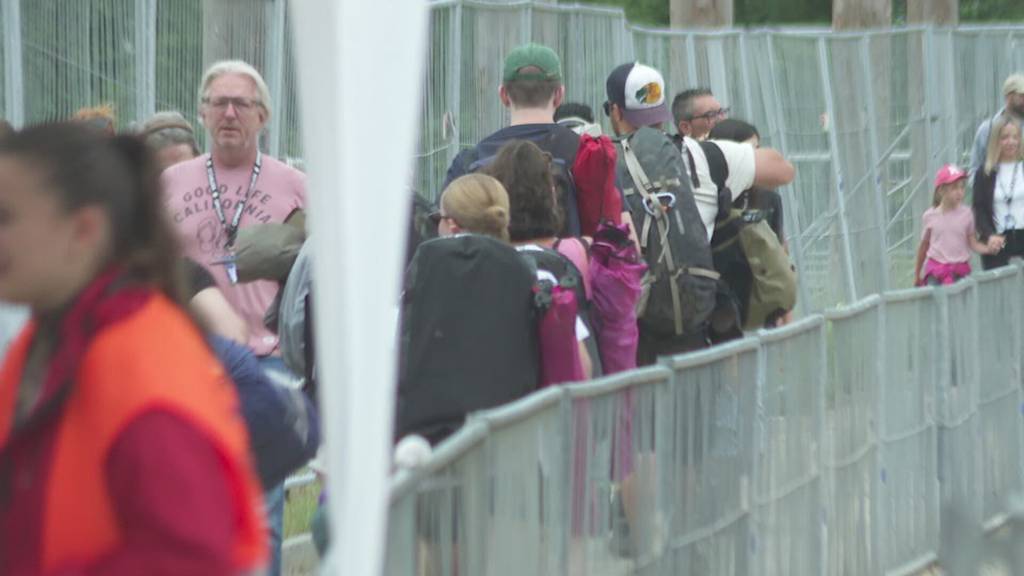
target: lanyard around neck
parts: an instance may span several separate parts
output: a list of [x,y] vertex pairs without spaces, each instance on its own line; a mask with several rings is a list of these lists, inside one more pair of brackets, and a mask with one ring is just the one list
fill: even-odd
[[226,247],[231,249],[236,238],[241,219],[245,206],[254,192],[261,170],[261,153],[258,149],[256,157],[252,170],[249,186],[245,195],[238,203],[233,217],[229,225],[220,199],[221,193],[216,180],[212,156],[209,156],[206,163],[207,173],[214,209],[221,224],[227,235]]

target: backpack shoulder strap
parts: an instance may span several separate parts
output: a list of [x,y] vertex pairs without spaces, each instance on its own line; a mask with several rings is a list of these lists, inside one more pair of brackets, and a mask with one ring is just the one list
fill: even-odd
[[[650,181],[626,138],[622,140],[623,158],[631,177],[644,199],[645,205],[650,201],[651,209],[646,211],[657,223],[662,253],[656,260],[664,259],[670,279],[669,284],[673,304],[675,331],[680,336],[683,332],[682,303],[679,286],[675,280],[676,265],[668,238],[669,226],[665,212],[661,208],[661,203],[653,194],[653,186]],[[648,219],[644,226],[650,223]]]
[[621,142],[623,157],[626,167],[636,188],[645,199],[651,198],[654,190],[655,189],[642,166],[639,162],[629,142],[629,138],[624,138]]
[[724,155],[719,146],[712,142],[703,141],[699,143],[704,154],[707,160],[711,177],[719,189],[726,188],[729,172],[728,165]]
[[712,142],[703,141],[699,143],[707,161],[712,180],[716,185],[718,192],[718,212],[716,216],[716,221],[721,221],[728,217],[732,205],[733,195],[727,184],[729,170],[727,161],[720,147]]

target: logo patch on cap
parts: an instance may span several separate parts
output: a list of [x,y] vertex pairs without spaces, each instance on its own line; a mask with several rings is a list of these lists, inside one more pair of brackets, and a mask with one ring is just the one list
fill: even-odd
[[650,82],[643,86],[635,93],[635,97],[638,102],[644,104],[651,105],[659,103],[662,98],[662,90],[660,85],[656,82]]

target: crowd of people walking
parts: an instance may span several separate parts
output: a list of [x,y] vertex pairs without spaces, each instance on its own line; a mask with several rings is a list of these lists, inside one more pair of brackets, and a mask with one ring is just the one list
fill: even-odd
[[[10,346],[0,372],[0,562],[8,574],[207,574],[280,572],[284,478],[314,457],[319,443],[310,246],[305,225],[306,179],[302,172],[260,151],[260,138],[274,107],[261,73],[242,61],[222,61],[207,69],[198,87],[200,117],[209,152],[201,153],[196,127],[177,111],[159,112],[134,130],[120,131],[111,108],[85,108],[68,121],[0,130],[0,300],[28,307],[31,319]],[[756,126],[734,118],[707,88],[683,88],[672,101],[661,72],[640,62],[625,63],[608,72],[603,112],[613,133],[606,136],[589,105],[566,102],[561,59],[547,46],[526,43],[506,55],[498,98],[509,113],[509,124],[456,155],[433,207],[414,201],[412,237],[397,330],[399,370],[394,437],[420,436],[435,445],[456,431],[471,412],[507,403],[541,388],[613,374],[790,322],[796,302],[797,273],[787,253],[782,197],[775,190],[794,181],[795,167],[778,151],[762,145]],[[1024,114],[1024,76],[1012,75],[1003,87],[1007,106],[980,127],[968,170],[947,164],[936,174],[933,205],[924,215],[915,278],[920,284],[947,284],[969,274],[972,251],[989,269],[1024,254],[1024,190],[1020,121]],[[972,182],[971,210],[963,205],[967,181]]]

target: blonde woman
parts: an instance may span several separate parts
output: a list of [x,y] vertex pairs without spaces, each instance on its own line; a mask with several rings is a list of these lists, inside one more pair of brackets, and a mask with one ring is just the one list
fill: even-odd
[[493,177],[484,174],[474,173],[457,178],[443,191],[439,205],[439,210],[431,214],[431,220],[438,226],[438,234],[443,237],[464,233],[473,233],[490,236],[505,242],[509,242],[509,197],[503,185]]
[[1024,166],[1021,145],[1021,129],[1016,120],[1006,114],[994,120],[988,143],[984,166],[977,174],[973,186],[973,208],[977,233],[981,241],[987,244],[992,254],[981,256],[985,270],[1006,265],[1012,256],[1024,257]]

